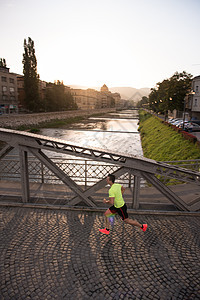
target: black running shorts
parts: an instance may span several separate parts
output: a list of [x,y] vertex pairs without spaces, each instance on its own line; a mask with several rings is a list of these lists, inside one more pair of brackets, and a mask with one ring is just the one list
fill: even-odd
[[125,203],[122,207],[118,208],[117,209],[114,205],[109,208],[109,209],[113,214],[118,213],[118,214],[122,219],[123,220],[127,219],[128,218],[127,207]]

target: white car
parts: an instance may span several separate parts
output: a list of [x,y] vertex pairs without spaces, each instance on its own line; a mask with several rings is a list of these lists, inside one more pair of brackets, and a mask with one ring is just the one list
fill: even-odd
[[173,123],[175,122],[179,120],[180,119],[174,118],[170,119],[169,118],[168,123],[174,124]]
[[191,132],[189,131],[193,132],[196,131],[200,131],[200,125],[197,124],[192,122],[188,122],[188,124],[185,124],[184,128],[186,129],[184,130]]
[[176,120],[176,121],[171,124],[174,125],[178,127],[183,121],[182,119],[178,119],[180,120]]

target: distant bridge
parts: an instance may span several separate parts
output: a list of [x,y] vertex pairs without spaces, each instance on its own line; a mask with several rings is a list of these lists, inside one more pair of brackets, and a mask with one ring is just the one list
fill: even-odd
[[[100,180],[85,190],[72,179],[68,173],[63,171],[62,168],[55,163],[49,154],[51,152],[55,152],[70,155],[72,159],[75,157],[87,159],[96,162],[102,162],[114,165],[117,169],[113,173],[117,178],[126,173],[130,174],[134,176],[133,203],[133,208],[138,209],[139,205],[140,180],[143,178],[157,189],[177,207],[180,211],[198,211],[200,208],[200,202],[199,198],[190,203],[186,203],[158,178],[161,177],[170,178],[184,182],[191,183],[200,186],[200,174],[198,171],[190,170],[173,165],[131,155],[107,151],[101,149],[85,147],[69,143],[64,140],[18,131],[8,129],[0,128],[0,140],[7,143],[0,152],[0,161],[13,149],[16,148],[19,150],[22,196],[21,194],[22,203],[26,203],[30,202],[29,176],[28,165],[29,164],[28,153],[33,155],[53,173],[66,185],[73,191],[74,195],[66,205],[72,206],[76,205],[83,201],[86,204],[91,207],[97,207],[97,205],[92,197],[96,191],[106,186],[106,178]],[[98,168],[98,163],[96,167]]]

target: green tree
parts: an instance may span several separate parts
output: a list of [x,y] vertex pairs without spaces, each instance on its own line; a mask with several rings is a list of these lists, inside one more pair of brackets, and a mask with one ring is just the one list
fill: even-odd
[[149,101],[148,97],[144,96],[143,96],[141,100],[138,101],[136,107],[138,107],[139,108],[148,106],[149,102]]
[[28,110],[33,112],[37,112],[41,110],[41,104],[39,94],[39,76],[37,73],[37,61],[35,53],[34,42],[29,36],[28,41],[28,43],[25,38],[24,40],[24,44],[23,65],[24,82],[25,98],[25,105]]
[[184,71],[181,73],[175,72],[173,76],[168,79],[163,80],[162,82],[157,83],[156,88],[151,89],[151,92],[149,96],[149,102],[150,108],[157,112],[161,111],[159,112],[165,113],[169,110],[178,109],[176,110],[182,111],[184,107],[184,99],[191,87],[192,75],[187,73]]
[[66,93],[64,83],[58,80],[53,83],[49,83],[47,87],[46,97],[45,101],[46,105],[45,110],[48,111],[59,111],[72,110],[77,109],[77,105],[75,103],[71,94],[70,93]]

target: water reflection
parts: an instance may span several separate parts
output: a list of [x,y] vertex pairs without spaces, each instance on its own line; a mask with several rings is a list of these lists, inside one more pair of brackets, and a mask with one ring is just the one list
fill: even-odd
[[[40,134],[47,136],[59,138],[67,141],[71,143],[77,144],[83,147],[91,147],[100,148],[107,151],[113,151],[123,153],[131,154],[139,156],[143,155],[140,138],[140,136],[138,133],[138,119],[131,118],[132,114],[132,110],[128,119],[120,119],[114,118],[114,120],[110,114],[110,118],[93,118],[88,121],[88,123],[81,123],[75,124],[68,129],[42,129]],[[128,113],[126,111],[126,116]]]

